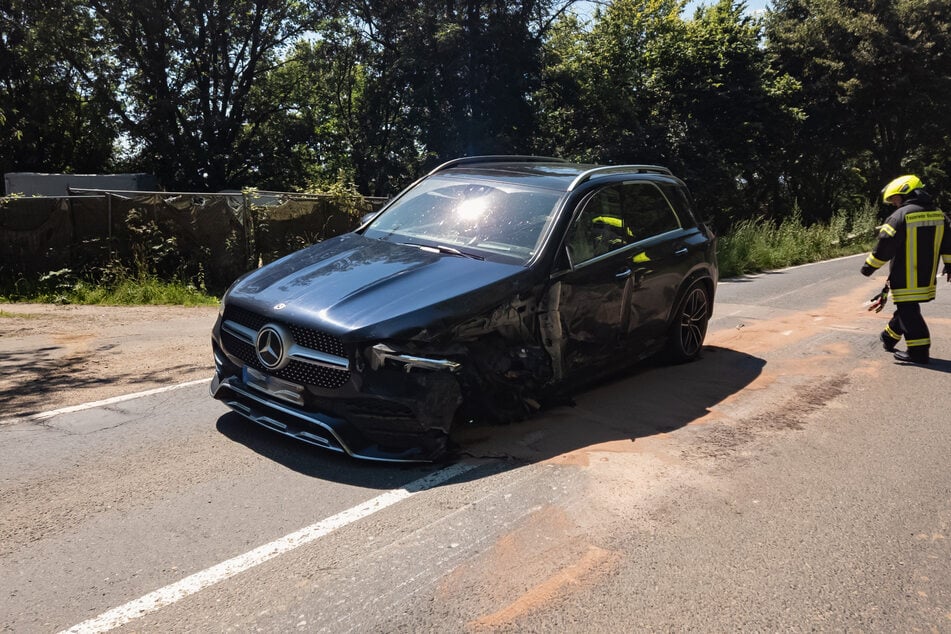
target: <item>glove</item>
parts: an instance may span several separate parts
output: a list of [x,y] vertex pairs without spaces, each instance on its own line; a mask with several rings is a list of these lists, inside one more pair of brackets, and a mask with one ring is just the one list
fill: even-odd
[[881,312],[884,308],[887,302],[889,290],[889,286],[886,284],[880,293],[870,299],[869,302],[868,311],[873,311],[877,313]]
[[861,269],[861,274],[867,277],[871,276],[876,270],[876,269],[867,263],[864,263]]

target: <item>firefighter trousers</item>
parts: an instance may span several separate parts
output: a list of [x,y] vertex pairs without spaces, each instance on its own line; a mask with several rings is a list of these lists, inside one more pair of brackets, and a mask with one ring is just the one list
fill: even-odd
[[926,351],[930,345],[930,332],[922,315],[919,302],[903,302],[895,304],[896,309],[883,334],[893,339],[896,343],[904,337],[906,344],[909,348],[918,348],[923,347]]

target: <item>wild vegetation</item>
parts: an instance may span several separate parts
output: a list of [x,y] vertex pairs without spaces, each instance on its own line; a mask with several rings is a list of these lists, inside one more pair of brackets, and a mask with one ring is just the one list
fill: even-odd
[[[871,245],[877,220],[874,206],[868,206],[854,214],[839,213],[829,222],[817,222],[806,226],[798,213],[777,222],[760,218],[740,221],[729,234],[719,238],[718,253],[721,279],[831,258],[867,250]],[[69,269],[51,272],[34,281],[22,280],[8,288],[0,290],[0,301],[74,304],[135,305],[151,304],[204,305],[217,303],[218,299],[203,286],[183,281],[177,276],[161,276],[145,261],[132,270],[119,267],[107,275],[79,275]]]
[[[53,271],[35,281],[23,280],[0,293],[0,302],[18,302],[62,304],[119,305],[180,305],[184,306],[213,305],[219,302],[217,297],[209,294],[206,290],[176,279],[164,279],[154,274],[124,274],[120,279],[92,281],[73,275],[71,271]],[[0,317],[5,316],[0,310]]]
[[875,207],[867,206],[855,213],[840,212],[828,222],[817,222],[806,225],[798,212],[779,221],[757,218],[739,221],[718,243],[718,255],[721,278],[725,278],[823,260],[869,250],[874,242],[878,222]]
[[[499,1],[219,0],[10,0],[0,5],[0,171],[76,172],[143,171],[154,173],[167,190],[261,189],[311,191],[342,183],[366,195],[389,196],[441,161],[461,155],[507,153],[552,155],[596,163],[659,163],[673,168],[692,188],[700,216],[712,219],[721,236],[725,273],[797,261],[818,233],[829,233],[830,250],[847,248],[842,226],[868,224],[881,207],[870,207],[883,183],[902,173],[916,172],[940,198],[951,184],[951,63],[951,19],[946,0],[775,0],[765,13],[753,15],[737,0],[708,0],[698,8],[684,0],[529,0]],[[766,237],[791,234],[799,238],[786,256]]]

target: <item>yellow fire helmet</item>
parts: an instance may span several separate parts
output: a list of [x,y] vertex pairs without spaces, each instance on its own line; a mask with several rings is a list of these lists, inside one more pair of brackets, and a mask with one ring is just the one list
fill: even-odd
[[914,175],[905,175],[895,179],[888,183],[882,191],[883,201],[887,202],[889,198],[895,195],[906,195],[915,190],[924,187],[920,179]]

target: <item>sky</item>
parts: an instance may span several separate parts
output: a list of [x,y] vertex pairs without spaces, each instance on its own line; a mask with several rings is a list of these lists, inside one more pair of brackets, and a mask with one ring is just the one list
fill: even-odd
[[[746,0],[747,10],[748,13],[753,14],[760,12],[765,11],[766,7],[770,0]],[[687,15],[691,15],[694,7],[703,4],[711,4],[716,0],[694,0],[687,6]]]
[[[748,13],[753,14],[764,11],[771,0],[746,0],[747,9]],[[692,15],[693,9],[702,4],[711,4],[717,0],[693,0],[688,4],[686,16]],[[594,3],[582,2],[581,5],[592,5]],[[590,9],[583,8],[582,11],[589,10],[593,11],[593,7]]]
[[747,8],[747,12],[753,13],[761,11],[765,11],[769,0],[746,0]]

